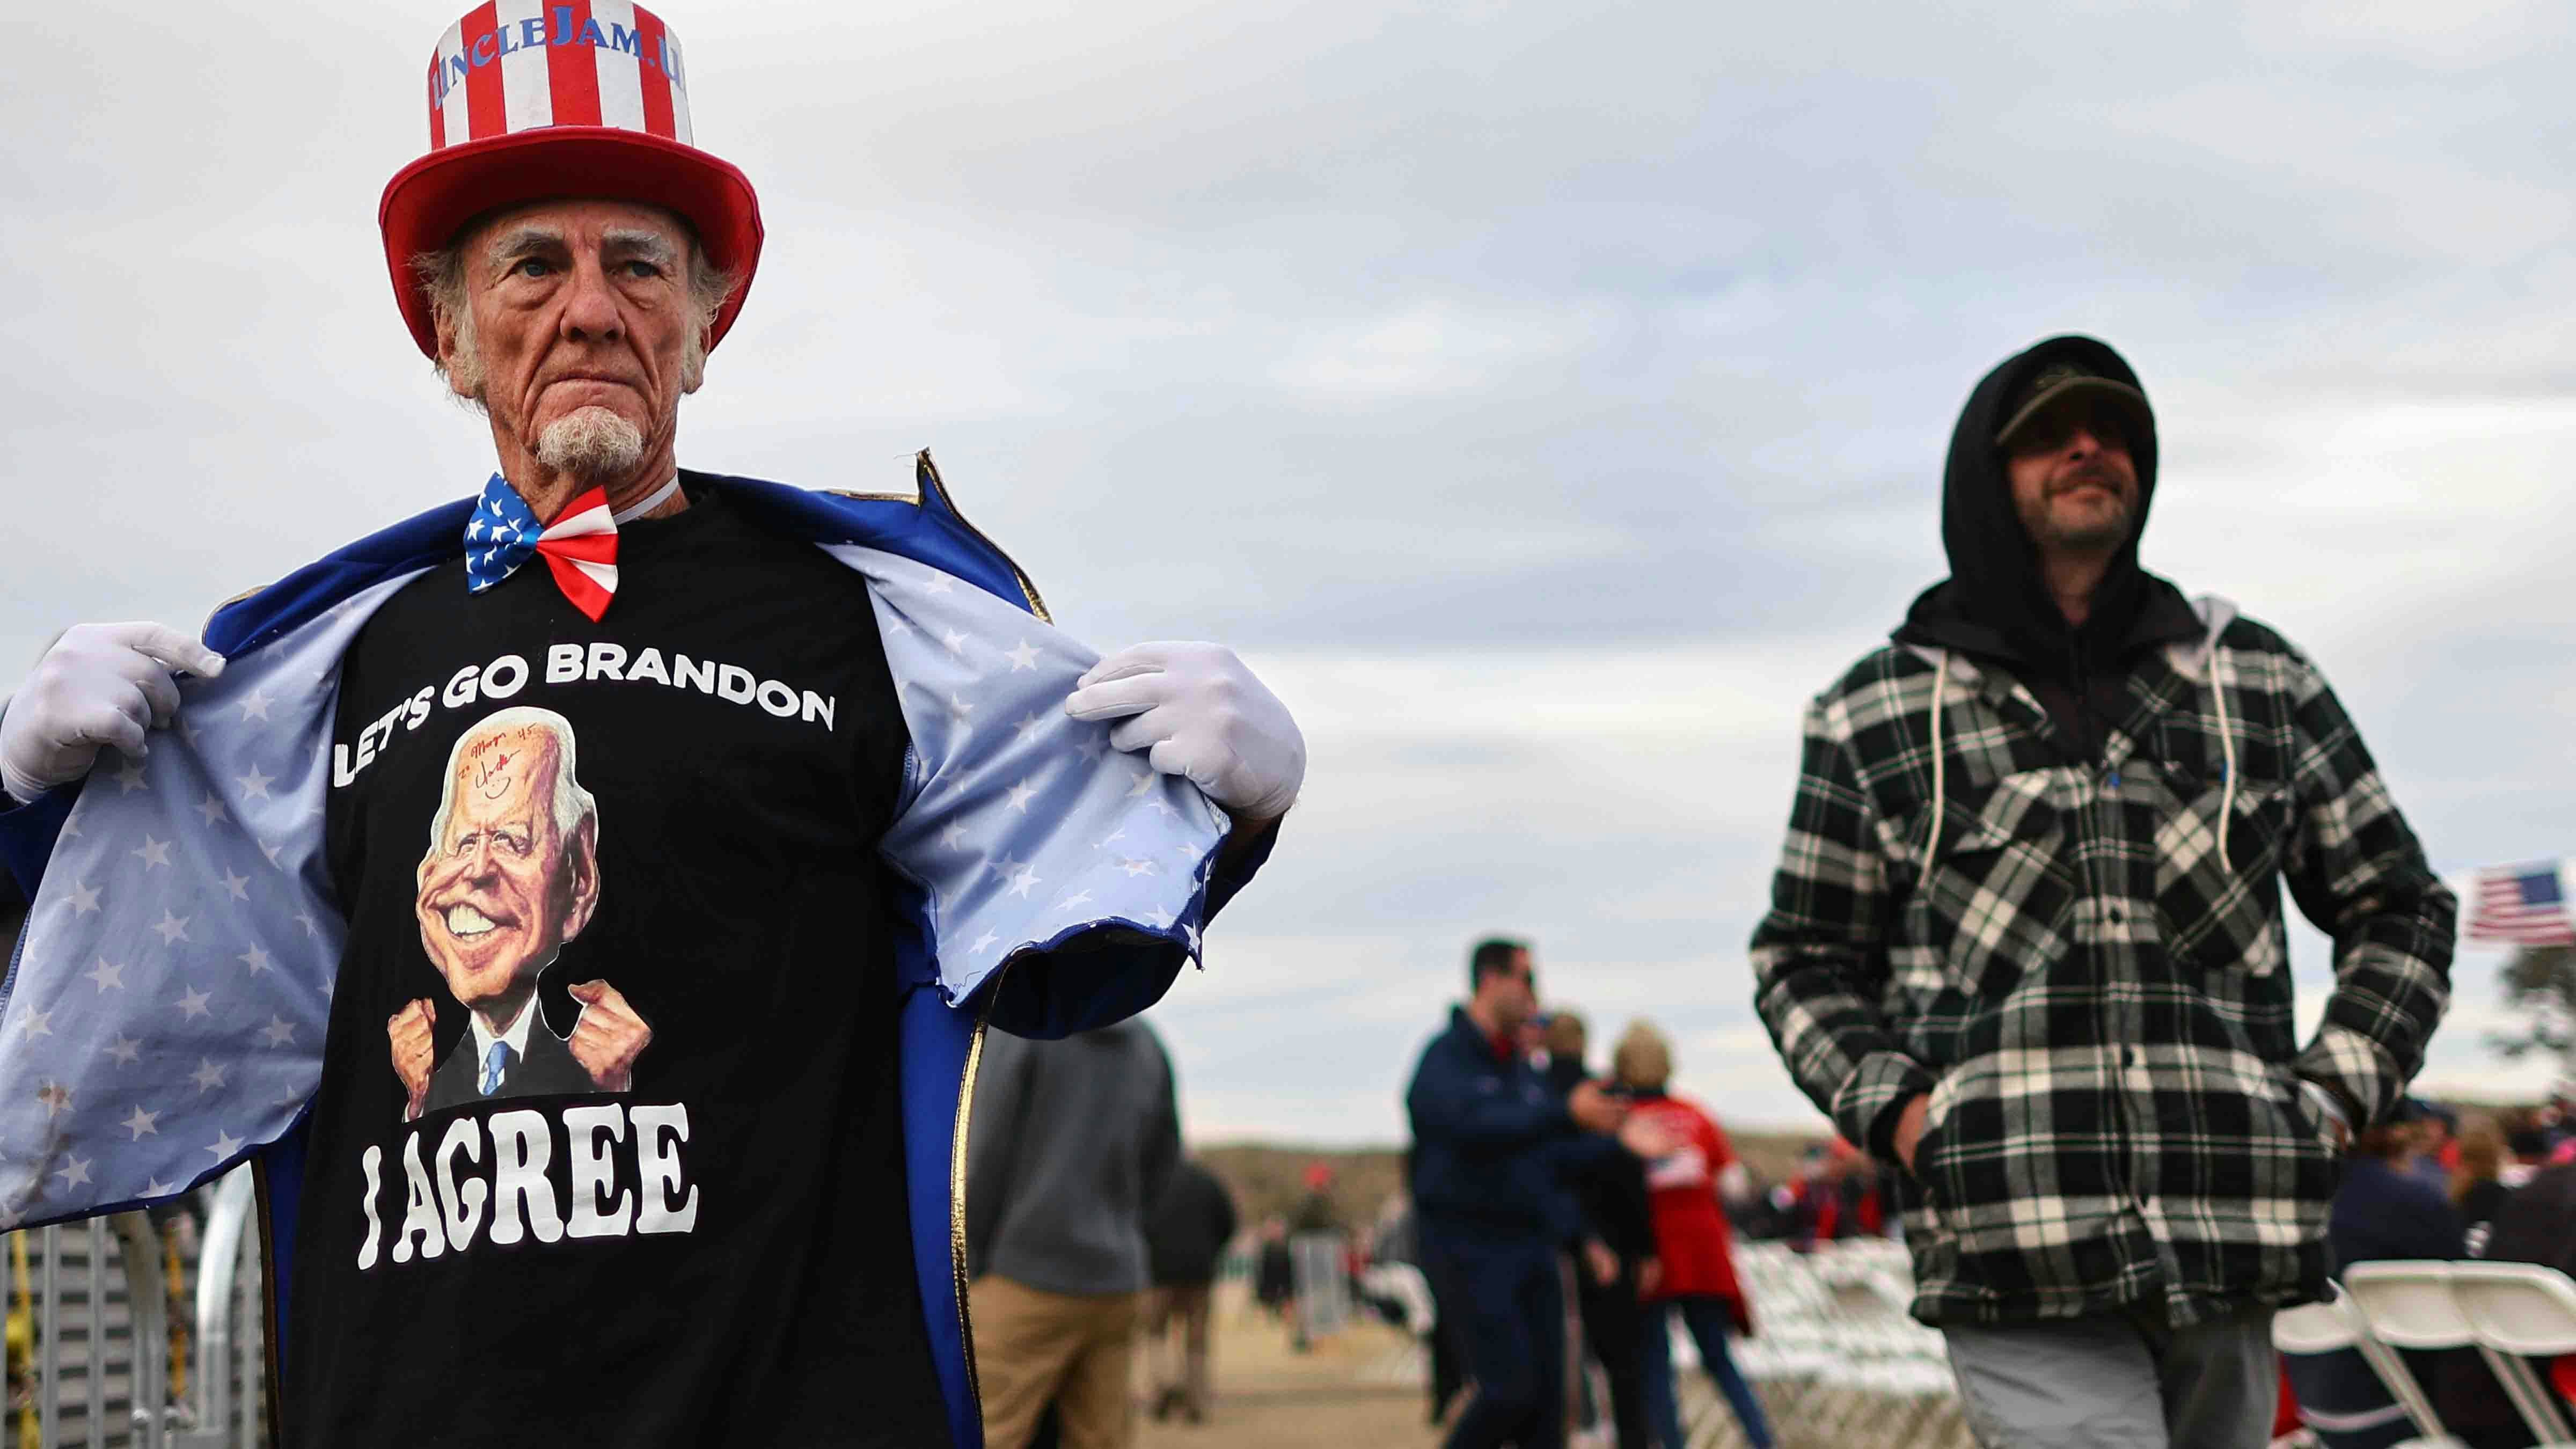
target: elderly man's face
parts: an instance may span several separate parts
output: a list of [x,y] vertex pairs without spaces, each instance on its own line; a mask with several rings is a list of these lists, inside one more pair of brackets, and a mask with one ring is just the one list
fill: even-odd
[[[697,320],[687,284],[693,237],[677,216],[653,206],[595,199],[551,201],[506,211],[484,221],[461,240],[473,334],[451,325],[440,329],[441,354],[460,389],[484,403],[502,448],[571,472],[615,473],[556,461],[545,445],[554,429],[557,455],[573,431],[599,432],[605,413],[632,430],[639,445],[624,466],[664,451],[675,428],[678,401],[693,384],[684,377],[688,337]],[[612,476],[589,476],[585,482],[615,482]]]
[[598,898],[594,829],[586,822],[569,842],[558,831],[551,804],[561,763],[556,739],[543,729],[520,729],[489,735],[469,744],[456,759],[451,814],[420,869],[415,911],[425,950],[442,972],[455,999],[500,1026],[514,1015],[564,941],[580,932]]

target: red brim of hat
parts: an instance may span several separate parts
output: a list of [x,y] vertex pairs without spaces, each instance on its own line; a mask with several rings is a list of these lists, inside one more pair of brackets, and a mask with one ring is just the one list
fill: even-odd
[[498,208],[554,198],[603,198],[662,206],[690,220],[710,261],[739,278],[735,289],[715,318],[707,341],[710,348],[727,333],[749,290],[763,240],[756,193],[736,167],[694,147],[643,132],[611,127],[556,126],[490,137],[441,148],[404,167],[388,184],[380,205],[380,227],[398,305],[422,353],[436,358],[437,342],[430,302],[412,267],[412,257],[449,246],[459,228],[476,216]]

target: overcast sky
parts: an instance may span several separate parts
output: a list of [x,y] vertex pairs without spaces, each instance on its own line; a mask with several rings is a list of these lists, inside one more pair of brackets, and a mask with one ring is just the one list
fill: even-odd
[[[1536,940],[1545,994],[1586,1011],[1603,1037],[1648,1014],[1678,1039],[1681,1085],[1738,1123],[1814,1123],[1752,1015],[1746,954],[1793,784],[1798,712],[1945,570],[1935,524],[1945,438],[1976,376],[2039,336],[2087,330],[2126,352],[2158,408],[2164,461],[2146,563],[2281,627],[2334,679],[2441,870],[2570,853],[2571,444],[2576,444],[2576,133],[2565,126],[2570,8],[2511,0],[1742,6],[1671,3],[741,3],[675,0],[659,8],[687,45],[696,136],[759,186],[770,241],[747,307],[682,416],[682,463],[817,487],[908,488],[910,451],[931,447],[963,508],[1035,577],[1063,625],[1104,650],[1155,637],[1234,644],[1300,715],[1312,750],[1309,786],[1275,860],[1154,1019],[1174,1047],[1194,1136],[1396,1141],[1410,1058],[1459,992],[1467,943],[1497,929]],[[480,486],[490,435],[442,395],[395,313],[373,217],[384,180],[427,144],[420,75],[456,4],[124,3],[9,8],[0,181],[0,415],[14,502],[0,589],[0,688],[68,622],[146,616],[195,623],[217,602],[388,521]],[[2508,1095],[2546,1080],[2491,1056],[2497,952],[2468,950],[2427,1085]],[[2330,982],[2322,938],[2295,943],[2305,1021]]]

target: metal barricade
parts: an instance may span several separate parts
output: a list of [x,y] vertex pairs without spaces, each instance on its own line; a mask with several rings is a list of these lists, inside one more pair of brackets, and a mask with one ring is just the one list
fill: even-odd
[[1346,1236],[1338,1232],[1296,1234],[1290,1238],[1294,1308],[1303,1338],[1310,1340],[1337,1332],[1349,1321],[1351,1304]]
[[235,1169],[216,1185],[199,1256],[188,1431],[174,1436],[171,1449],[254,1449],[264,1442],[265,1306],[254,1184],[249,1169]]
[[[8,1337],[12,1390],[25,1390],[9,1409],[0,1444],[17,1449],[252,1449],[265,1439],[264,1301],[252,1179],[241,1167],[215,1185],[196,1271],[192,1334],[174,1340],[170,1315],[170,1264],[189,1270],[145,1213],[135,1212],[11,1234],[12,1296]],[[174,1397],[174,1370],[186,1388]]]
[[161,1402],[166,1367],[164,1278],[158,1236],[142,1213],[132,1213],[45,1228],[13,1246],[12,1258],[33,1257],[32,1281],[19,1277],[12,1317],[23,1317],[25,1340],[34,1360],[31,1390],[11,1415],[10,1439],[24,1445],[31,1430],[43,1449],[165,1449],[162,1420],[147,1407]]

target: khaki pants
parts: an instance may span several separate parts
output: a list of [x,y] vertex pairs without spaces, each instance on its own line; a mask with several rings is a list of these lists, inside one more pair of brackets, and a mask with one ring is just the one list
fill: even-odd
[[1134,1434],[1130,1381],[1133,1343],[1145,1294],[1078,1296],[1048,1293],[990,1273],[969,1285],[975,1358],[983,1406],[986,1449],[1026,1449],[1049,1402],[1058,1406],[1063,1449],[1128,1449]]
[[1193,1421],[1204,1421],[1210,1406],[1209,1342],[1210,1338],[1210,1283],[1171,1284],[1156,1288],[1147,1328],[1154,1405],[1159,1418],[1168,1404],[1176,1403]]

